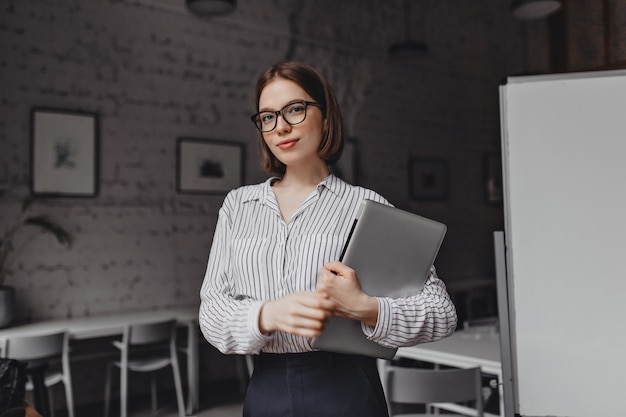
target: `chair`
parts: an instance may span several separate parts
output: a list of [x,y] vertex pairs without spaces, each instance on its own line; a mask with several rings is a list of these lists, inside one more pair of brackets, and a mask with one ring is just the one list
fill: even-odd
[[[108,417],[110,400],[112,367],[120,368],[120,417],[127,417],[128,371],[143,372],[151,372],[151,396],[153,413],[157,408],[157,392],[155,371],[171,366],[173,374],[177,400],[179,416],[185,417],[185,410],[180,371],[177,357],[176,334],[176,321],[172,319],[158,322],[130,325],[126,325],[121,341],[114,341],[113,345],[120,350],[121,357],[120,361],[112,361],[107,368],[105,387],[105,395],[104,416]],[[167,352],[158,348],[166,348]]]
[[[441,370],[412,368],[387,365],[382,367],[384,374],[382,379],[383,381],[391,416],[401,417],[431,416],[436,414],[391,414],[392,403],[415,404],[422,404],[426,406],[426,411],[431,406],[451,411],[465,415],[483,417],[483,405],[481,381],[481,372],[479,367],[464,369],[447,369]],[[452,403],[465,403],[472,402],[475,408],[470,408],[465,405]]]
[[[34,336],[11,337],[5,341],[4,356],[26,362],[29,379],[26,385],[26,390],[34,392],[35,408],[45,417],[54,416],[54,408],[52,406],[46,389],[63,381],[65,390],[67,411],[69,417],[74,417],[73,395],[69,357],[69,335],[66,331],[49,334]],[[48,370],[49,363],[56,359],[61,360],[61,370]]]

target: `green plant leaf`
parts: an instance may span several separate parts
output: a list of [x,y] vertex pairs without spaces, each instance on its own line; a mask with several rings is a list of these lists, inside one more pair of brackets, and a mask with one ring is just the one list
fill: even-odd
[[57,240],[61,244],[70,247],[73,243],[73,236],[57,223],[48,216],[46,215],[38,215],[34,216],[31,216],[24,219],[24,225],[36,226],[40,228],[44,231],[52,234]]

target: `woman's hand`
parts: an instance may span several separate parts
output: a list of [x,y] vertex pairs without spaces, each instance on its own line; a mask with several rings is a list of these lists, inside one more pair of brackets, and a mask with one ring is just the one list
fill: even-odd
[[317,286],[317,291],[326,296],[335,304],[335,314],[363,322],[372,326],[376,325],[378,317],[378,303],[376,299],[364,293],[357,278],[355,271],[339,261],[335,261],[327,264],[321,269],[318,279]]
[[334,304],[328,297],[323,294],[314,292],[297,292],[276,300],[266,302],[261,309],[259,319],[259,329],[264,335],[276,331],[281,331],[300,336],[311,338],[319,336],[321,333],[325,322],[332,314],[334,308]]

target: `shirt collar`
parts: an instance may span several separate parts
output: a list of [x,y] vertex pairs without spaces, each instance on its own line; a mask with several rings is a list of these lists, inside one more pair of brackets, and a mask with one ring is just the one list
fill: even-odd
[[[271,183],[280,178],[280,177],[274,176],[269,178],[264,182],[260,184],[260,187],[255,187],[244,197],[243,202],[245,203],[250,201],[257,200],[266,205],[268,201],[274,201],[274,194],[271,188]],[[321,181],[317,186],[318,195],[322,190],[324,188],[328,190],[338,197],[342,196],[345,190],[346,183],[333,174],[331,174]]]
[[331,174],[320,182],[317,187],[318,193],[321,192],[321,188],[324,187],[330,191],[338,197],[342,196],[345,189],[345,182],[340,179],[333,174]]

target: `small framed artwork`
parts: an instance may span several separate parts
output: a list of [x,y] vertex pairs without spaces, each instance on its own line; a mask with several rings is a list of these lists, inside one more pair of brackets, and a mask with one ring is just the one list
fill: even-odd
[[357,178],[357,165],[356,150],[357,146],[355,140],[348,140],[344,143],[344,147],[341,158],[333,165],[332,170],[334,174],[338,177],[351,184],[356,184]]
[[484,192],[485,203],[489,205],[494,205],[498,206],[503,204],[503,192],[502,169],[502,163],[501,154],[494,152],[485,152],[483,155],[483,170]]
[[448,171],[447,162],[441,158],[411,158],[409,161],[409,193],[411,198],[415,200],[443,200],[447,199],[448,187]]
[[243,145],[235,142],[181,137],[177,141],[177,192],[191,194],[226,194],[231,190],[243,184]]
[[35,195],[54,197],[95,197],[98,192],[98,116],[92,113],[38,108],[34,108],[31,113],[31,192]]

